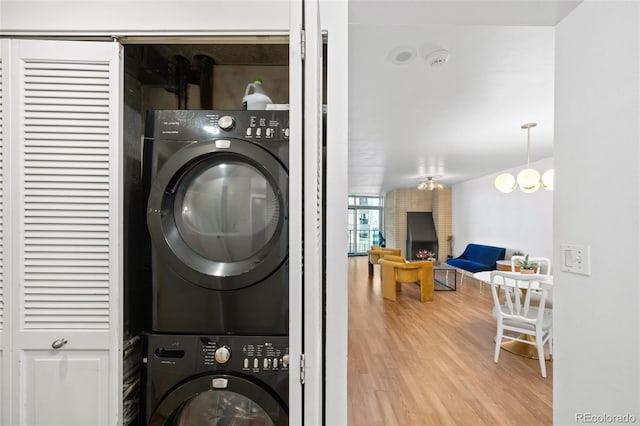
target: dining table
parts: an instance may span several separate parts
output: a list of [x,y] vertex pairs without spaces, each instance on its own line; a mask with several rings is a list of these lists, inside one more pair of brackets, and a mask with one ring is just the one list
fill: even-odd
[[[503,342],[501,345],[502,349],[515,354],[529,358],[538,359],[537,349],[535,345],[535,339],[532,335],[519,335],[518,338],[532,342],[533,345],[514,340]],[[523,274],[520,272],[515,272],[500,270],[501,273],[512,278],[514,287],[517,279],[525,275],[528,277],[535,277],[539,278],[538,282],[553,285],[553,275],[537,274]],[[495,271],[482,271],[474,274],[473,277],[479,281],[491,285],[491,273]],[[544,350],[546,360],[550,360],[550,355],[546,346]],[[504,284],[509,285],[508,277]]]

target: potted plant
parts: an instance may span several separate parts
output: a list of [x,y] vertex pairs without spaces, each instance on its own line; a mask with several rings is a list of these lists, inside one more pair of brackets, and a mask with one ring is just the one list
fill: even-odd
[[435,253],[429,250],[418,250],[416,253],[416,257],[422,260],[429,260],[434,261],[435,259]]
[[516,263],[520,268],[520,273],[525,274],[532,274],[536,273],[537,270],[539,266],[540,265],[536,262],[530,261],[529,258],[529,254],[528,254],[523,258],[525,259],[517,260]]

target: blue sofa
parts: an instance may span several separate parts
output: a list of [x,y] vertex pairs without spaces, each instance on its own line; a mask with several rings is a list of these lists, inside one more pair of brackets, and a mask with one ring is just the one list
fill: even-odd
[[505,248],[499,247],[475,244],[468,244],[463,253],[457,258],[447,260],[447,264],[454,267],[473,273],[496,269],[496,261],[504,259],[506,250]]

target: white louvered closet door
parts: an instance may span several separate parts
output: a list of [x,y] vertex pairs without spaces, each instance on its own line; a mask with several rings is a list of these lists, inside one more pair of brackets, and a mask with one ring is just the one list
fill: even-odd
[[109,42],[79,42],[14,40],[11,45],[12,101],[11,165],[12,259],[17,271],[12,275],[13,325],[12,342],[14,371],[18,376],[13,379],[13,424],[82,426],[114,425],[118,422],[119,400],[120,285],[121,281],[119,246],[120,236],[119,116],[120,105],[118,44]]

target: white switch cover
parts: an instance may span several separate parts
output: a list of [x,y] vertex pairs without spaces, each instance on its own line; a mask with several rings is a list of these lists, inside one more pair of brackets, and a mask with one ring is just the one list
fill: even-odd
[[560,267],[561,271],[571,272],[590,276],[590,246],[574,244],[561,244],[561,263]]

